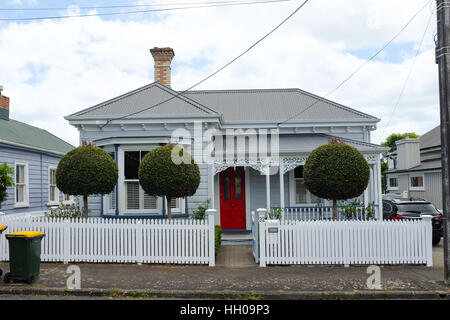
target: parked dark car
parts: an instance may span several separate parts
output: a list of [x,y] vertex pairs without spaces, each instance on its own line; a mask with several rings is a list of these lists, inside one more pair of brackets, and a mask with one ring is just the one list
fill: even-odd
[[383,199],[383,215],[384,219],[420,219],[422,215],[432,215],[433,236],[432,239],[433,246],[437,245],[443,235],[443,225],[442,221],[443,215],[436,209],[432,203],[423,199],[415,198],[403,198],[399,197],[385,196]]

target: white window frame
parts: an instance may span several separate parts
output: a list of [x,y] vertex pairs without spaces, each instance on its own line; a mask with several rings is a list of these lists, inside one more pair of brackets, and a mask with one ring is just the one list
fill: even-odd
[[[58,169],[54,166],[49,166],[48,169],[48,204],[51,205],[59,204],[60,196],[60,192],[56,185],[56,169]],[[55,193],[54,195],[56,200],[51,201],[51,170],[54,170],[55,172],[55,185],[54,183],[55,189]]]
[[[173,208],[172,209],[172,213],[184,213],[185,211],[185,198],[176,198],[177,202],[177,207]],[[168,209],[168,203],[166,198],[165,204],[166,212],[165,214],[167,215]]]
[[[399,176],[397,175],[390,175],[385,179],[387,179],[386,184],[387,182],[387,189],[390,190],[399,190]],[[397,179],[397,186],[395,187],[396,186],[391,186],[390,183],[390,179]]]
[[[409,190],[414,191],[424,191],[425,189],[425,174],[423,173],[419,173],[417,174],[409,174],[408,177]],[[413,187],[411,184],[411,178],[415,178],[413,177],[422,177],[423,185],[424,186],[418,187]]]
[[[119,177],[118,181],[119,193],[119,215],[144,214],[151,214],[156,213],[161,214],[163,209],[163,197],[158,197],[156,209],[127,209],[127,182],[138,182],[138,179],[125,179],[125,152],[133,151],[137,151],[144,152],[152,150],[160,146],[155,144],[155,145],[138,146],[134,145],[123,145],[118,148],[118,153]],[[185,213],[185,198],[178,198],[181,199],[177,208],[172,208],[172,213]],[[141,186],[139,184],[140,194],[140,207],[143,206],[143,201],[144,192]],[[164,204],[165,213],[167,216],[167,199]],[[116,210],[114,208],[111,212]]]
[[[303,206],[305,207],[314,206],[318,203],[296,203],[296,181],[294,171],[294,169],[289,171],[289,198],[290,206],[294,207],[295,206],[299,207]],[[306,198],[310,200],[308,201],[311,201],[311,194],[309,190],[307,190]],[[324,198],[323,200],[322,198],[320,203],[324,204]]]
[[[117,202],[116,201],[115,196],[117,196],[116,191],[116,186],[118,189],[118,181],[117,184],[112,191],[108,194],[104,194],[102,198],[103,198],[103,209],[104,213],[108,215],[115,214],[116,210],[116,206]],[[115,163],[118,156],[118,150],[116,156],[116,149],[112,147],[108,146],[103,149],[108,153],[114,153],[114,159]],[[71,201],[75,200],[72,195],[71,197]],[[111,205],[112,201],[114,201],[114,205]],[[114,197],[113,199],[113,195],[114,193]]]
[[[22,162],[18,161],[14,163],[14,181],[16,185],[14,189],[14,208],[21,208],[28,207],[30,206],[29,201],[29,167],[27,162]],[[20,166],[24,166],[24,201],[22,202],[18,202],[17,199],[17,184],[18,184],[16,180],[17,176],[17,167]]]

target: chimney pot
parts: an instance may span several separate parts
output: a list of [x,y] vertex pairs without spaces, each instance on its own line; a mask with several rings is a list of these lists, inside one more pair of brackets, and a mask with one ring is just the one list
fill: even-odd
[[0,119],[9,120],[9,110],[10,104],[9,97],[3,96],[2,94],[3,88],[4,87],[0,85]]
[[166,47],[162,48],[155,47],[150,50],[154,60],[154,81],[158,82],[171,88],[171,62],[174,56],[175,56],[173,48]]

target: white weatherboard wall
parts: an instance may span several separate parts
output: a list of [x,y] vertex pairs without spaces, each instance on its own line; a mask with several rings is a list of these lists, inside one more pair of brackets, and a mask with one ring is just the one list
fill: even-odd
[[[45,217],[29,217],[13,219],[0,219],[0,223],[6,224],[8,228],[5,232],[25,231],[29,230],[38,231],[43,231],[45,235],[41,243],[41,261],[80,262],[152,263],[191,264],[204,264],[215,265],[214,246],[214,210],[207,213],[208,218],[204,220],[182,219],[174,219],[170,222],[166,219],[112,219],[94,218],[71,220],[52,219]],[[0,261],[9,261],[9,251],[8,240],[3,236],[0,240]]]
[[259,261],[261,267],[270,264],[338,264],[342,265],[359,264],[425,264],[432,267],[432,230],[431,217],[425,217],[421,220],[399,221],[280,221],[268,220],[259,222],[259,250],[260,254]]

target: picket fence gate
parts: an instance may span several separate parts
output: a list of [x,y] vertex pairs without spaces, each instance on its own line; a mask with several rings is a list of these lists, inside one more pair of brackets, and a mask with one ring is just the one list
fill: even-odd
[[432,267],[432,229],[431,216],[426,216],[421,219],[400,221],[359,221],[355,220],[343,221],[292,221],[266,220],[259,218],[264,216],[264,209],[256,215],[253,215],[253,223],[259,222],[259,232],[255,234],[254,240],[259,239],[258,247],[259,257],[255,257],[256,261],[263,267],[269,264],[304,264],[313,265],[317,264],[342,265],[399,264],[425,264]]
[[[8,226],[6,233],[18,231],[43,231],[45,235],[41,243],[41,261],[48,262],[90,262],[133,263],[206,264],[210,266],[215,266],[214,213],[208,210],[205,220],[185,219],[172,219],[170,223],[167,219],[112,219],[98,218],[76,219],[58,219],[46,217],[24,217],[16,218],[10,217],[0,218],[0,223]],[[9,261],[9,248],[8,241],[3,235],[0,240],[0,261]]]

